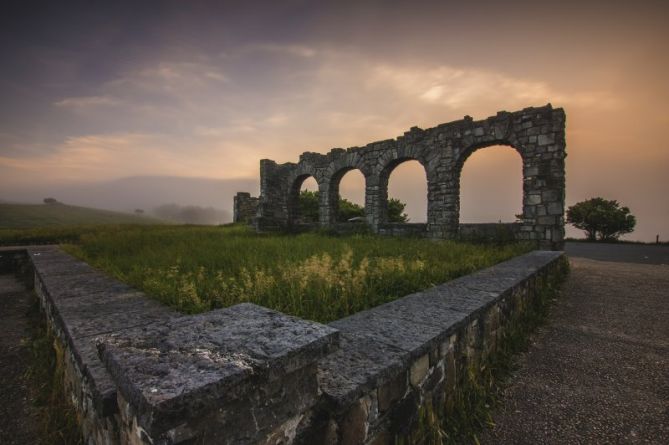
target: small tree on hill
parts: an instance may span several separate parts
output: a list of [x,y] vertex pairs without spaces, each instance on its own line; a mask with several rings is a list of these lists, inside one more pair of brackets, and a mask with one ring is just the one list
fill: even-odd
[[620,207],[619,203],[615,200],[607,200],[600,197],[596,197],[578,203],[568,208],[567,213],[567,222],[586,232],[587,239],[593,241],[598,239],[602,241],[616,240],[621,235],[632,232],[636,224],[636,220],[635,216],[631,214],[628,207]]

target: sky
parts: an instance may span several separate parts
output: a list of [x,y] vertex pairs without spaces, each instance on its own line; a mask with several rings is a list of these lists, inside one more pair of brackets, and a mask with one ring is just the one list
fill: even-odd
[[[637,230],[627,239],[669,239],[669,149],[665,136],[669,123],[669,47],[669,7],[661,1],[520,2],[382,1],[132,1],[3,2],[0,34],[0,200],[32,200],[59,192],[77,202],[118,209],[163,204],[171,198],[166,188],[138,204],[132,192],[114,200],[96,197],[93,192],[131,178],[175,178],[213,181],[209,194],[199,186],[177,197],[183,202],[230,208],[236,185],[257,194],[260,158],[293,163],[303,151],[327,152],[330,148],[357,146],[401,135],[412,126],[427,128],[470,115],[479,120],[499,112],[552,103],[567,113],[567,206],[595,195],[618,200],[638,217]],[[462,221],[510,220],[521,209],[521,161],[511,148],[482,149],[467,161],[462,180]],[[405,164],[390,176],[390,194],[406,201],[412,221],[425,220],[425,176],[419,165]],[[362,181],[349,173],[342,182],[342,196],[362,202]]]

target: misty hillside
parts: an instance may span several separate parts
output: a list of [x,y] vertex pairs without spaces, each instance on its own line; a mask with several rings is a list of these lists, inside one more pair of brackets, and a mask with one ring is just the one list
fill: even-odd
[[193,206],[214,209],[219,212],[219,223],[231,222],[232,216],[233,196],[239,191],[247,191],[257,196],[259,188],[259,180],[251,178],[245,179],[221,179],[162,176],[139,176],[118,179],[111,181],[64,185],[52,184],[47,187],[41,186],[14,188],[3,188],[0,199],[13,202],[41,202],[45,196],[52,196],[62,202],[85,207],[101,208],[125,212],[132,212],[136,209],[142,209],[148,214],[161,206],[174,205],[185,207]]
[[60,204],[8,204],[0,203],[0,228],[27,228],[61,226],[111,224],[154,224],[163,222],[157,218],[105,210]]

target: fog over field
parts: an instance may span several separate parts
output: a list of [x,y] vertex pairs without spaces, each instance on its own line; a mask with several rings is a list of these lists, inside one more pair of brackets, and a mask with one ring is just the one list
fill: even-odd
[[156,176],[143,177],[139,176],[110,181],[63,185],[52,184],[47,186],[38,185],[33,187],[27,186],[14,190],[11,195],[2,193],[2,198],[6,201],[33,203],[41,203],[44,197],[53,197],[66,204],[128,212],[132,212],[136,209],[141,209],[151,214],[157,207],[167,204],[175,204],[182,206],[212,207],[226,213],[221,222],[230,222],[232,218],[233,195],[238,191],[249,191],[257,195],[259,187],[257,180],[234,180],[199,178]]

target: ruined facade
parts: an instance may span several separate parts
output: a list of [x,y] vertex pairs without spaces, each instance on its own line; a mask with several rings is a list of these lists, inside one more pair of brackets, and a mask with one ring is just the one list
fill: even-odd
[[234,196],[233,207],[233,223],[251,223],[256,214],[258,206],[259,198],[250,196],[250,193],[244,192],[239,192]]
[[[541,248],[558,249],[562,247],[564,234],[565,164],[565,114],[562,108],[555,109],[549,104],[543,107],[528,108],[515,112],[501,112],[484,120],[475,121],[470,117],[424,130],[415,126],[398,139],[375,142],[362,147],[336,148],[325,154],[306,152],[301,155],[298,163],[279,164],[266,158],[260,162],[261,193],[254,223],[258,231],[293,229],[300,225],[299,194],[302,183],[311,176],[317,181],[320,193],[319,226],[332,228],[336,221],[340,181],[348,171],[358,168],[366,179],[365,206],[366,220],[373,232],[381,234],[419,233],[430,238],[456,238],[459,232],[460,184],[461,171],[466,160],[476,150],[495,145],[507,145],[517,150],[523,160],[523,210],[522,219],[516,233],[517,239],[537,241]],[[393,170],[406,160],[417,160],[425,169],[428,184],[427,209],[427,223],[419,225],[401,225],[387,223],[388,179]]]

